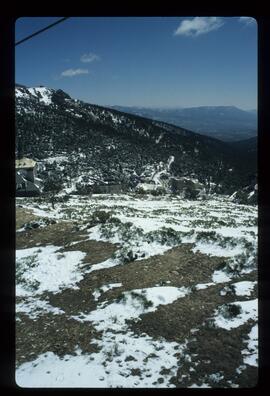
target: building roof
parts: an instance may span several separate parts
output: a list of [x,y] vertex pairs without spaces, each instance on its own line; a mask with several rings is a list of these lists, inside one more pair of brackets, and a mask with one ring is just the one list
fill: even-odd
[[22,159],[17,159],[16,162],[16,168],[34,168],[36,164],[36,161],[32,160],[34,159],[24,158],[20,158]]

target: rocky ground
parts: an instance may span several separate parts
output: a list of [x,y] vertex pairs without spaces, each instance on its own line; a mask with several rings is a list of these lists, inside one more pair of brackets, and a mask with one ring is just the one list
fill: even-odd
[[171,196],[160,196],[116,195],[71,196],[67,199],[55,203],[54,208],[44,198],[17,198],[16,227],[16,365],[16,383],[22,387],[119,387],[130,388],[181,387],[216,387],[220,388],[253,387],[257,382],[257,318],[257,267],[256,263],[257,233],[257,207],[235,204],[226,197],[213,197],[203,201],[190,201]]

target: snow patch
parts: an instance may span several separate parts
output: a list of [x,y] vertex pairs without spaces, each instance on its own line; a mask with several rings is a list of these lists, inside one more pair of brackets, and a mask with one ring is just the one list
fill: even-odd
[[[163,339],[155,340],[144,333],[139,336],[128,330],[126,319],[139,319],[138,316],[144,312],[154,311],[159,305],[172,303],[178,298],[183,297],[188,293],[188,289],[171,287],[156,287],[147,289],[139,289],[123,293],[125,301],[109,304],[103,303],[94,311],[87,315],[72,318],[81,321],[92,321],[98,331],[103,331],[102,339],[92,341],[102,348],[99,352],[84,356],[78,348],[76,356],[68,355],[60,358],[50,351],[41,355],[34,361],[22,364],[16,371],[16,383],[22,387],[95,387],[110,388],[114,387],[137,388],[176,387],[170,383],[170,378],[176,375],[178,368],[178,360],[174,353],[183,353],[187,344],[187,339],[182,345],[175,342],[168,342]],[[151,301],[153,305],[145,309],[144,301]],[[162,369],[167,369],[167,374],[160,374]],[[163,380],[160,384],[158,380],[161,376]]]
[[28,91],[34,96],[38,97],[40,101],[47,105],[50,105],[52,102],[51,98],[52,94],[51,90],[45,87],[37,87],[35,88],[28,88]]
[[229,248],[231,249],[220,247],[219,245],[212,243],[197,242],[195,247],[191,250],[195,253],[198,251],[204,254],[210,255],[211,256],[228,257],[232,257],[238,254],[242,254],[242,248],[238,246],[234,248]]
[[167,170],[169,171],[171,167],[171,165],[174,161],[175,158],[172,154],[169,158],[167,166]]
[[[100,304],[98,309],[87,314],[80,313],[80,316],[72,316],[72,318],[82,322],[87,321],[93,322],[97,330],[100,331],[106,330],[108,327],[116,331],[121,331],[125,325],[125,320],[137,318],[143,313],[155,311],[159,305],[164,305],[169,304],[180,298],[185,296],[190,293],[189,289],[184,287],[180,288],[169,286],[164,286],[162,287],[156,287],[145,289],[135,289],[130,292],[123,293],[123,299],[118,302],[114,302],[107,305],[106,301]],[[152,305],[149,307],[144,305],[145,301],[150,301]]]
[[[21,387],[26,387],[35,388],[39,387],[50,388],[54,387],[73,388],[117,388],[115,387],[133,388],[176,387],[168,382],[172,376],[176,375],[177,369],[177,359],[174,355],[177,347],[177,353],[182,351],[181,346],[175,343],[169,343],[163,340],[158,342],[148,337],[135,338],[131,333],[124,335],[115,334],[115,339],[113,343],[110,339],[105,340],[102,351],[98,353],[94,353],[90,355],[83,355],[80,350],[77,350],[77,355],[66,355],[61,358],[51,352],[40,355],[34,361],[22,364],[16,371],[16,383]],[[156,381],[161,377],[160,371],[164,368],[169,370],[169,375],[163,375],[164,382],[161,384]]]
[[234,317],[229,318],[225,318],[220,312],[216,311],[215,322],[216,326],[229,330],[240,326],[250,319],[255,320],[257,320],[258,312],[258,299],[253,299],[255,300],[243,301],[238,301],[228,304],[229,305],[240,306],[240,313]]
[[212,283],[198,284],[196,285],[196,289],[198,290],[202,290],[208,288],[210,286],[215,285],[215,283],[211,282]]
[[248,344],[246,349],[242,351],[243,356],[244,354],[244,360],[243,358],[244,363],[249,365],[252,366],[258,367],[258,325],[256,324],[257,325],[253,326],[249,334],[248,333],[249,340],[245,342]]
[[211,387],[210,385],[206,383],[202,383],[201,385],[194,384],[188,387],[189,388],[211,388]]
[[59,163],[61,163],[69,160],[68,156],[58,155],[60,156],[49,157],[43,160],[43,162],[45,162],[49,164],[53,164],[54,162]]
[[212,278],[213,282],[218,283],[225,283],[231,280],[231,277],[223,271],[221,270],[215,270],[212,276]]
[[16,292],[16,296],[26,296],[40,294],[45,291],[49,291],[56,292],[63,288],[70,287],[76,287],[76,283],[80,281],[83,276],[79,269],[82,259],[85,257],[86,253],[79,251],[73,251],[61,253],[58,252],[61,247],[49,245],[45,247],[37,247],[19,250],[16,251],[16,279],[17,277]]
[[97,270],[106,269],[104,268],[109,268],[120,265],[122,264],[120,260],[116,259],[115,259],[110,258],[100,263],[92,265],[90,269],[85,272],[89,273]]
[[158,144],[164,135],[165,134],[160,134],[159,136],[155,141],[156,144]]
[[37,298],[31,297],[30,296],[27,300],[21,303],[16,304],[16,313],[23,313],[29,316],[29,318],[34,319],[35,319],[39,316],[46,313],[52,313],[55,315],[62,314],[66,313],[58,307],[54,307],[50,305],[47,301],[41,300]]
[[239,296],[251,295],[252,292],[256,284],[256,282],[246,281],[241,281],[239,282],[231,284],[234,286],[235,290],[235,294]]

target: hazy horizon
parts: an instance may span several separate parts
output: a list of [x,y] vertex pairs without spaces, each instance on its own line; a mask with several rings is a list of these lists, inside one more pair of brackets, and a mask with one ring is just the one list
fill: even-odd
[[240,110],[246,111],[248,112],[253,111],[257,111],[257,108],[246,108],[248,109],[241,108],[232,104],[230,105],[222,105],[224,104],[219,105],[219,104],[214,105],[208,104],[210,105],[199,105],[201,104],[190,106],[150,106],[152,105],[147,106],[135,105],[130,105],[128,106],[124,104],[107,104],[103,106],[105,106],[112,107],[110,106],[115,106],[131,108],[151,109],[154,110],[175,110],[184,109],[199,108],[203,108],[210,107],[208,108],[221,107],[234,107]]

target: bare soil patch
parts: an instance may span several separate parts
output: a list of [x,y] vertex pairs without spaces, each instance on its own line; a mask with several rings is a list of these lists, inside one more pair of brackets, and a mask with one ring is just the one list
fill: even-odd
[[55,315],[51,313],[44,314],[35,319],[30,319],[27,315],[18,313],[16,324],[16,364],[19,365],[25,362],[32,361],[41,354],[49,351],[54,353],[63,358],[67,354],[75,355],[75,351],[78,346],[84,353],[90,353],[97,352],[99,348],[95,344],[91,344],[91,341],[99,338],[99,334],[92,325],[91,323],[83,324],[63,314],[59,315]]
[[32,210],[19,207],[16,207],[16,230],[21,228],[25,223],[32,221],[38,220],[41,218],[38,216],[34,215]]
[[188,287],[198,283],[202,283],[211,282],[211,277],[213,272],[220,264],[224,258],[211,257],[198,253],[191,252],[192,244],[182,244],[181,246],[170,249],[162,255],[153,256],[147,259],[143,260],[134,261],[124,265],[96,271],[89,275],[96,275],[100,286],[109,283],[122,282],[124,287],[110,290],[103,294],[100,300],[116,298],[123,290],[130,290],[140,288],[154,287],[156,285],[163,285],[180,287],[184,286]]
[[[192,357],[189,361],[184,357],[179,356],[179,369],[176,377],[170,381],[178,387],[185,388],[195,383],[199,385],[206,383],[215,388],[226,388],[231,383],[238,384],[240,388],[250,388],[256,385],[258,377],[258,371],[256,367],[246,365],[244,369],[238,370],[243,364],[243,357],[241,352],[246,346],[243,341],[251,329],[254,323],[250,321],[241,326],[228,330],[220,328],[212,328],[205,324],[199,327],[199,331],[194,334],[194,338],[189,342],[186,354]],[[218,373],[223,377],[216,381],[211,375]]]
[[64,222],[62,221],[55,224],[51,224],[47,226],[42,228],[38,228],[21,232],[16,234],[16,249],[33,248],[31,247],[40,246],[52,245],[59,246],[65,246],[69,244],[75,240],[79,240],[87,237],[86,233],[82,231],[78,232],[75,225],[70,222]]

